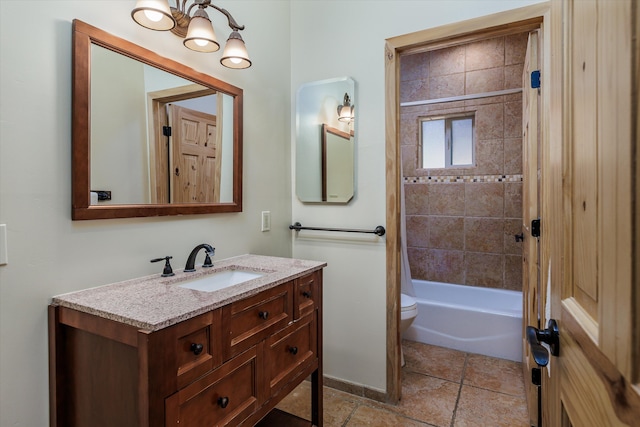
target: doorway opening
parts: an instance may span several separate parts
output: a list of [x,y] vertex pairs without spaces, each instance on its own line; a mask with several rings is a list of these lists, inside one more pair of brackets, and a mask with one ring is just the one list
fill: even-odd
[[[399,91],[401,78],[400,69],[401,59],[409,55],[418,55],[468,44],[541,29],[548,10],[548,4],[540,4],[419,32],[386,40],[386,142],[387,174],[386,178],[387,212],[387,225],[391,231],[387,239],[387,350],[387,401],[396,403],[401,397],[401,338],[399,329],[401,281],[400,268],[401,192],[403,177],[401,173],[402,145],[399,119],[402,115],[400,104],[401,98]],[[496,96],[507,96],[510,94],[499,94]]]

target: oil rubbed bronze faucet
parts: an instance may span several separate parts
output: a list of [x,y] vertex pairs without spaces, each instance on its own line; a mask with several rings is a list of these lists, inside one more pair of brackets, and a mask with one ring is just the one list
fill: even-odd
[[213,257],[215,254],[215,248],[208,244],[203,243],[195,247],[191,252],[187,260],[184,270],[184,272],[195,272],[195,259],[200,249],[205,249],[206,254],[204,263],[201,267],[214,267],[210,257]]

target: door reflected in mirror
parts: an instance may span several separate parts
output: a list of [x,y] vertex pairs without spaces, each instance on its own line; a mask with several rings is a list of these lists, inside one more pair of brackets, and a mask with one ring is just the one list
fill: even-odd
[[353,197],[354,191],[354,170],[353,166],[354,162],[354,131],[348,133],[323,123],[322,128],[322,202],[346,203]]
[[301,86],[297,94],[296,117],[296,194],[300,201],[307,203],[348,203],[355,195],[355,115],[351,121],[339,121],[338,107],[342,105],[347,94],[352,108],[356,104],[354,79],[343,77],[308,83]]

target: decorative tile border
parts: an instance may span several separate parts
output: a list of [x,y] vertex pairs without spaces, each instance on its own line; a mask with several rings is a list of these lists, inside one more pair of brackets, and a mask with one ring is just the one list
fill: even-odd
[[408,184],[413,183],[470,183],[474,182],[481,183],[510,182],[523,182],[523,177],[522,173],[517,175],[472,175],[450,176],[430,176],[408,177],[404,177],[404,183]]

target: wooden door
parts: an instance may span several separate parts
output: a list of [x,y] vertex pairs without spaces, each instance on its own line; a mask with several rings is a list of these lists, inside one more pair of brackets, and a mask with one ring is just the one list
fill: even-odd
[[526,326],[540,327],[540,299],[542,295],[540,287],[539,260],[539,240],[532,230],[532,221],[539,219],[539,181],[540,177],[538,156],[539,138],[539,116],[538,109],[540,92],[538,88],[532,88],[531,79],[532,73],[539,71],[538,64],[538,54],[539,48],[538,31],[529,33],[527,48],[523,70],[523,94],[522,98],[523,114],[523,190],[522,198],[523,210],[523,358],[523,372],[531,426],[539,426],[539,407],[539,386],[531,383],[532,369],[538,369],[537,365],[533,359],[527,339]]
[[219,201],[220,195],[220,162],[221,156],[216,123],[216,116],[171,104],[168,108],[168,114],[172,130],[171,141],[170,160],[172,177],[171,182],[171,203],[214,203]]
[[[559,357],[553,358],[543,374],[544,422],[546,426],[640,426],[640,380],[639,299],[637,247],[633,239],[639,225],[632,215],[638,206],[634,196],[634,160],[638,139],[637,127],[638,87],[638,46],[632,39],[638,35],[638,2],[631,0],[554,0],[552,11],[557,27],[562,29],[562,37],[555,37],[555,51],[560,54],[553,67],[561,67],[561,71],[553,74],[561,84],[553,95],[562,98],[561,107],[551,113],[561,116],[561,126],[551,131],[554,137],[546,147],[555,154],[548,159],[551,169],[561,164],[562,178],[556,174],[542,203],[557,208],[542,229],[542,240],[557,239],[543,260],[542,271],[553,271],[549,277],[552,303],[547,317],[558,319],[560,338]],[[560,152],[554,146],[558,141],[563,146]]]

